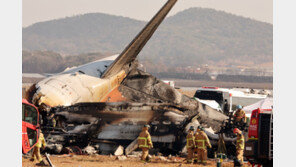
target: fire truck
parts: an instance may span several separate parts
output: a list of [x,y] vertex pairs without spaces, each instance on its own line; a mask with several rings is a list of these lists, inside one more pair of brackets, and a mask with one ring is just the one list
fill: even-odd
[[259,108],[252,111],[249,128],[248,131],[248,141],[246,141],[244,154],[248,161],[254,166],[256,165],[261,166],[261,165],[271,167],[273,166],[273,110],[271,109],[259,109]]
[[26,99],[22,99],[22,153],[25,154],[27,153],[34,147],[38,140],[39,135],[38,134],[38,129],[40,128],[39,121],[39,113],[37,107],[32,104],[29,103]]

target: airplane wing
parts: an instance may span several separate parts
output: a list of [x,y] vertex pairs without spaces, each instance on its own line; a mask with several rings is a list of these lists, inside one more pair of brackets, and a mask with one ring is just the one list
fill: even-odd
[[117,73],[123,69],[127,72],[129,71],[131,64],[136,58],[139,53],[153,34],[157,28],[171,9],[177,1],[178,0],[168,0],[167,2],[158,12],[149,22],[142,30],[132,41],[123,51],[116,59],[105,71],[102,76],[102,78],[107,78]]

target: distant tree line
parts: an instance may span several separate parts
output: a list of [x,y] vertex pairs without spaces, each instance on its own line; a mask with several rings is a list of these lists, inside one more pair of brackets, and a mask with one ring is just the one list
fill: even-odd
[[[64,71],[68,67],[72,67],[77,66],[97,60],[103,58],[107,56],[106,54],[98,53],[93,53],[77,55],[64,57],[57,53],[48,51],[23,51],[23,55],[22,72],[25,73],[56,73]],[[177,72],[163,64],[161,67],[163,69],[168,69],[168,72],[156,72],[154,71],[150,73],[159,78],[171,78],[193,80],[203,80],[208,81],[212,80],[210,76],[206,73],[202,74],[190,73],[181,72]],[[216,81],[223,81],[227,82],[229,81],[233,82],[268,83],[273,83],[273,77],[263,76],[255,76],[233,75],[229,75],[221,74],[216,77]]]
[[65,69],[69,67],[69,68],[87,63],[103,58],[107,56],[106,54],[99,53],[95,53],[83,54],[71,56],[64,57],[61,55],[57,53],[50,51],[23,51],[22,54],[22,72],[25,73],[56,73],[64,71]]

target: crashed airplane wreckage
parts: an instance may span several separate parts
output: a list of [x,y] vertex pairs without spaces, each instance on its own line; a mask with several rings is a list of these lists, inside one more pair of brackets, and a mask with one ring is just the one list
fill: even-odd
[[[144,124],[150,124],[152,139],[156,148],[163,152],[170,150],[175,153],[181,151],[185,144],[185,137],[187,132],[188,126],[193,125],[196,127],[200,124],[205,127],[213,130],[208,132],[211,141],[218,141],[218,135],[214,133],[220,130],[222,124],[228,117],[217,111],[181,93],[153,76],[147,73],[137,69],[137,56],[170,10],[178,0],[169,0],[143,29],[123,51],[120,55],[109,57],[74,68],[69,69],[61,73],[49,77],[32,86],[27,93],[27,99],[38,107],[43,118],[42,128],[45,136],[49,144],[48,148],[57,153],[63,152],[63,148],[70,147],[78,149],[90,145],[96,146],[101,153],[106,154],[112,153],[112,147],[122,145],[126,147],[132,143],[137,137],[141,129]],[[53,129],[48,128],[49,122],[48,117],[54,118],[57,122],[57,126]]]
[[[200,124],[206,127],[211,127],[213,130],[218,131],[222,123],[227,117],[220,112],[204,105],[199,106],[197,101],[181,94],[173,88],[167,85],[149,74],[136,70],[135,74],[132,72],[127,76],[118,89],[126,100],[123,102],[108,102],[86,103],[79,103],[74,105],[55,107],[51,109],[50,113],[53,113],[58,121],[57,127],[61,128],[62,132],[58,134],[56,140],[53,132],[48,136],[48,140],[52,141],[52,143],[62,143],[63,146],[66,138],[71,138],[72,134],[85,136],[84,140],[75,141],[72,145],[79,145],[83,147],[88,144],[94,145],[98,144],[100,153],[106,154],[113,153],[113,149],[119,145],[128,146],[131,142],[137,138],[144,124],[151,124],[151,130],[152,140],[155,144],[155,147],[163,151],[173,153],[178,153],[185,145],[185,137],[190,124],[196,127]],[[175,99],[181,99],[177,103]],[[218,140],[217,135],[213,139]]]

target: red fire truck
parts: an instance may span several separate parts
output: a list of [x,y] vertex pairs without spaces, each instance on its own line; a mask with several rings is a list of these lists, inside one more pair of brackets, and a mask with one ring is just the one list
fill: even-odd
[[271,109],[258,109],[260,108],[253,110],[252,113],[249,126],[248,135],[248,140],[245,144],[245,152],[244,154],[247,159],[251,164],[261,166],[261,165],[271,167],[273,166],[273,110]]
[[34,147],[38,140],[38,130],[40,126],[39,123],[39,113],[37,107],[36,107],[32,104],[29,103],[26,99],[22,99],[22,153],[25,154],[27,153]]

